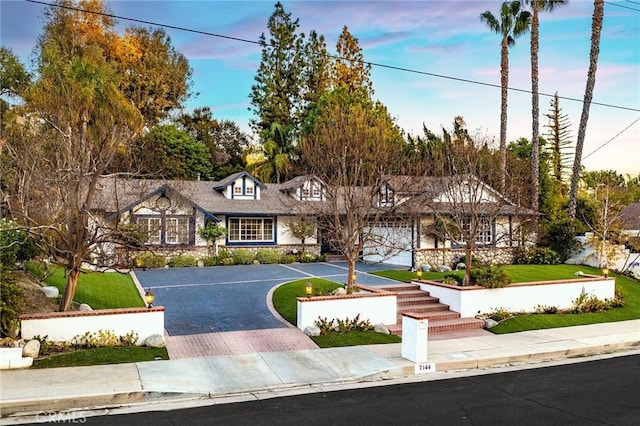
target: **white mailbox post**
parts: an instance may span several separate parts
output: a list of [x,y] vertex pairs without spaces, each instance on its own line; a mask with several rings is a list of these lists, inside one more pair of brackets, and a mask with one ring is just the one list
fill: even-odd
[[409,313],[402,313],[402,349],[401,351],[402,357],[407,359],[415,363],[425,363],[427,359],[428,320],[419,318]]

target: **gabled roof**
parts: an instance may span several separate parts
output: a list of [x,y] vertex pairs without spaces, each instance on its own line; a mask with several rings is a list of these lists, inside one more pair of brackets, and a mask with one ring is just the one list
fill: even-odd
[[218,191],[224,190],[226,187],[234,182],[238,179],[244,177],[248,178],[252,181],[256,183],[257,185],[263,189],[267,189],[267,186],[255,177],[246,171],[235,173],[227,177],[216,183],[217,184],[213,188]]
[[620,212],[621,218],[625,230],[640,230],[640,202],[636,202],[628,205]]
[[280,190],[284,192],[290,192],[303,186],[305,182],[314,181],[319,181],[324,187],[324,182],[316,176],[312,174],[308,175],[298,176],[287,181],[281,184],[280,185]]

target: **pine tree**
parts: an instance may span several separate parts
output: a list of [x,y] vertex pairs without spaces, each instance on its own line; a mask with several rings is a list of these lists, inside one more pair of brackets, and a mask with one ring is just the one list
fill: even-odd
[[571,124],[567,115],[562,113],[562,110],[559,104],[559,99],[557,91],[552,99],[549,112],[545,116],[549,119],[549,124],[544,127],[548,127],[547,138],[549,143],[548,147],[552,168],[553,175],[558,181],[562,182],[568,178],[568,171],[571,165],[570,163],[574,153],[571,151],[572,143],[570,135],[570,130]]
[[275,6],[275,10],[268,20],[268,26],[270,37],[268,42],[264,32],[260,37],[260,43],[262,47],[262,55],[261,62],[256,74],[250,97],[253,108],[254,117],[250,122],[252,128],[259,135],[263,132],[270,129],[274,123],[282,126],[296,128],[298,123],[298,113],[301,107],[302,85],[302,78],[304,66],[303,33],[298,34],[299,20],[292,20],[290,13],[286,13],[281,3],[277,2]]
[[373,94],[373,90],[370,75],[371,65],[364,62],[362,51],[358,43],[358,39],[349,33],[348,26],[344,26],[336,46],[337,54],[338,58],[334,60],[332,74],[332,83],[335,88],[345,86],[349,92],[354,92],[358,90],[364,89],[370,98]]

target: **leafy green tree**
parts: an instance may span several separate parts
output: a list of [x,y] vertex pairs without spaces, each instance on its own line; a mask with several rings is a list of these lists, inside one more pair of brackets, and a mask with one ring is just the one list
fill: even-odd
[[199,235],[208,242],[211,243],[214,249],[214,255],[217,256],[218,252],[218,248],[216,244],[217,240],[226,235],[227,229],[219,224],[214,222],[208,222],[204,228],[199,228]]
[[515,45],[515,40],[526,33],[529,28],[531,18],[531,14],[527,11],[521,10],[521,1],[503,1],[498,17],[494,16],[490,11],[483,12],[480,16],[481,21],[485,23],[491,30],[501,36],[501,62],[500,66],[501,74],[501,108],[500,131],[500,161],[499,165],[500,171],[500,190],[504,191],[505,187],[506,169],[507,100],[508,92],[508,77],[509,73],[508,50],[509,47]]
[[203,143],[208,149],[212,166],[211,177],[218,179],[223,178],[236,171],[245,169],[244,152],[249,145],[249,138],[238,126],[235,122],[228,120],[217,121],[208,107],[194,109],[192,113],[182,114],[177,120],[181,129],[187,132],[196,140]]
[[570,218],[576,218],[576,213],[581,166],[583,148],[589,114],[590,104],[593,96],[599,52],[600,39],[604,14],[604,0],[594,0],[594,12],[592,18],[592,27],[590,57],[589,66],[581,116],[576,143],[574,160],[572,171],[571,186],[569,195],[568,214]]
[[249,122],[256,134],[260,134],[264,131],[269,131],[274,123],[287,127],[296,128],[298,112],[301,104],[302,88],[302,78],[304,67],[303,35],[298,33],[299,19],[292,20],[290,13],[286,13],[281,3],[277,2],[273,13],[270,17],[267,24],[270,37],[268,41],[264,33],[259,37],[262,48],[261,62],[254,78],[255,82],[251,91],[250,97],[254,118]]
[[[10,49],[0,46],[0,97],[4,98],[6,97],[11,98],[20,97],[24,91],[31,83],[31,76],[26,70],[24,66],[18,59]],[[3,98],[2,103],[6,102]]]
[[313,237],[317,235],[317,225],[314,219],[306,216],[298,216],[291,220],[287,224],[288,230],[293,236],[301,241],[302,249],[302,254],[306,253],[305,252],[305,241],[309,238]]
[[303,93],[304,107],[303,116],[307,109],[316,103],[319,99],[331,86],[331,59],[328,54],[325,39],[323,35],[318,35],[316,31],[311,31],[304,47],[305,64],[303,72]]
[[621,187],[625,186],[625,179],[623,175],[613,170],[601,170],[599,171],[584,171],[582,174],[582,180],[587,188],[595,189],[599,186],[617,187]]
[[201,142],[197,141],[186,132],[178,129],[175,125],[161,125],[153,128],[137,141],[137,147],[132,151],[136,153],[135,157],[139,159],[140,171],[147,177],[171,179],[180,179],[193,180],[204,177],[208,177],[211,171],[211,164],[209,160],[209,152],[206,146]]

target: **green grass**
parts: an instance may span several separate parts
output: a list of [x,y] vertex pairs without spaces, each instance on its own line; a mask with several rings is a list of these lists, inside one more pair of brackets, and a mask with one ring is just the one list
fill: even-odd
[[[297,319],[297,297],[306,297],[305,287],[307,282],[311,281],[314,287],[314,295],[323,295],[328,294],[337,288],[344,285],[334,282],[317,278],[313,278],[286,283],[282,285],[275,290],[272,297],[273,306],[280,315],[293,325],[296,325]],[[400,342],[400,337],[393,335],[387,335],[371,331],[358,332],[354,331],[345,333],[330,333],[324,336],[311,337],[321,348],[376,344]]]
[[[503,267],[505,271],[510,277],[513,283],[568,279],[576,279],[575,272],[581,271],[587,274],[602,275],[599,269],[581,265],[507,265]],[[374,274],[407,283],[418,278],[416,272],[397,270],[387,270],[383,271],[371,272]],[[463,278],[464,271],[454,271],[450,272],[424,272],[422,278],[429,280],[441,280],[445,275],[453,273]]]
[[[623,296],[626,302],[625,306],[598,313],[570,314],[558,314],[554,315],[532,314],[519,315],[503,321],[497,326],[490,330],[495,333],[500,334],[530,330],[562,327],[629,320],[640,319],[640,282],[612,272],[611,276],[616,278],[616,288]],[[576,279],[575,272],[580,271],[586,274],[603,275],[600,269],[582,265],[508,265],[503,268],[515,283],[537,281]],[[409,282],[417,277],[416,272],[389,270],[377,272],[375,274],[404,282]],[[425,272],[422,279],[441,279],[446,273],[434,272]],[[455,273],[462,275],[462,270]]]
[[[564,327],[600,323],[640,319],[640,282],[618,274],[613,273],[610,275],[616,278],[616,289],[623,295],[625,302],[625,306],[598,313],[568,314],[557,314],[553,315],[535,314],[529,314],[521,315],[507,319],[503,321],[495,327],[490,330],[497,334],[502,334],[530,330]],[[585,267],[579,268],[586,273],[597,271],[596,269]]]
[[41,358],[34,360],[33,368],[49,368],[68,367],[98,365],[128,363],[147,361],[152,361],[159,357],[164,360],[169,359],[166,348],[132,347],[104,347],[63,353]]
[[371,330],[365,331],[341,333],[334,332],[321,336],[310,337],[320,348],[354,346],[376,344],[399,343],[401,342],[401,337],[391,334],[383,334]]
[[272,300],[274,307],[282,317],[292,324],[296,326],[297,318],[297,303],[296,299],[299,297],[306,297],[306,293],[305,289],[306,283],[310,281],[314,287],[314,295],[321,295],[328,294],[337,288],[342,286],[341,284],[331,281],[315,278],[296,281],[284,284],[276,289],[273,294]]
[[[80,273],[74,301],[78,303],[86,303],[94,309],[105,309],[118,308],[141,307],[145,306],[130,275],[116,272],[107,272],[105,273],[93,272]],[[49,267],[53,272],[45,281],[47,285],[58,287],[62,295],[66,284],[66,278],[64,269],[58,266],[51,266]],[[39,264],[32,262],[28,262],[27,269],[35,276],[39,276]]]

